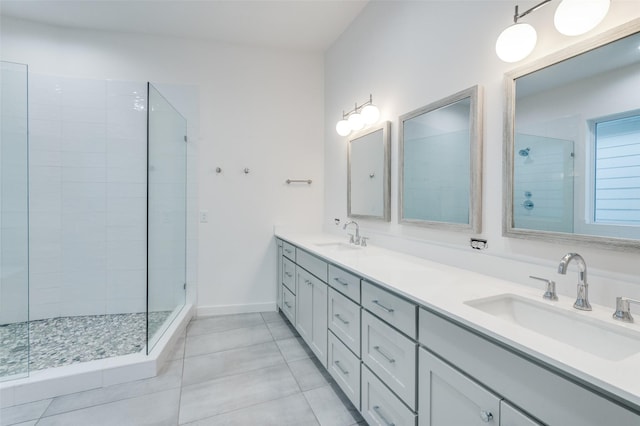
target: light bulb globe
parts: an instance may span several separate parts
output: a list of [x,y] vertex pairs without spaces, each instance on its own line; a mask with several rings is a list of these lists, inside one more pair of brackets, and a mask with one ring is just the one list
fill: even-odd
[[336,129],[337,133],[341,136],[347,136],[351,131],[351,127],[348,121],[343,119],[339,121],[336,125]]
[[362,109],[361,114],[365,124],[369,125],[375,123],[379,120],[380,116],[380,112],[377,106],[371,104],[366,106]]
[[537,42],[537,34],[535,30],[531,25],[524,23],[517,23],[505,29],[498,37],[495,48],[497,56],[502,60],[509,63],[517,62],[527,57],[533,50]]
[[556,28],[561,34],[569,36],[575,36],[583,34],[596,27],[604,18],[608,12],[610,4],[610,0],[563,0],[556,10],[554,17],[554,23]]
[[349,116],[348,121],[351,130],[356,131],[363,129],[365,125],[362,115],[358,113],[354,113]]

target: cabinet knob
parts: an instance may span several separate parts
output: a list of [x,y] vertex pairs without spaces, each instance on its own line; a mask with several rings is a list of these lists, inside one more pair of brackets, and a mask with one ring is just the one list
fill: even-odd
[[481,410],[480,413],[481,420],[486,423],[490,422],[493,418],[493,416],[491,412],[483,410]]

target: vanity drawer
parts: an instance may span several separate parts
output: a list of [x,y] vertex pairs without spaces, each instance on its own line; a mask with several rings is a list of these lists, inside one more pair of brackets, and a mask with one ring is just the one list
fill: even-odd
[[329,292],[329,329],[338,337],[343,341],[346,346],[358,356],[360,355],[360,328],[361,324],[360,317],[360,306],[356,304],[330,287]]
[[296,260],[296,247],[293,245],[285,241],[282,242],[283,246],[283,255],[295,262]]
[[417,347],[416,343],[401,334],[368,312],[362,311],[362,360],[370,369],[412,409],[416,409],[416,356]]
[[329,285],[336,289],[357,303],[360,303],[360,277],[359,277],[333,265],[329,265],[328,274],[329,272]]
[[295,264],[290,260],[285,257],[282,257],[282,283],[290,290],[295,294]]
[[360,370],[361,362],[332,332],[328,332],[328,360],[329,372],[357,409],[360,410],[360,384],[361,377]]
[[416,305],[374,285],[363,280],[362,285],[362,306],[382,319],[414,339],[416,338],[416,316],[417,309]]
[[298,249],[296,255],[296,259],[297,264],[305,269],[326,283],[327,282],[328,268],[327,263],[319,258],[306,252],[302,250]]
[[295,316],[296,308],[295,310],[296,301],[296,297],[286,286],[282,285],[282,310],[286,317],[288,318],[292,325],[296,324],[295,320]]
[[364,364],[362,367],[362,382],[361,386],[362,402],[361,412],[368,425],[379,425],[386,426],[390,425],[405,426],[415,426],[416,422],[416,415],[403,404]]

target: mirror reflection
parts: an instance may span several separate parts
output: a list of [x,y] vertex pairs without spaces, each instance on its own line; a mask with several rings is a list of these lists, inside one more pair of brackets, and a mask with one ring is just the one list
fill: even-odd
[[400,146],[402,163],[401,168],[401,222],[450,229],[470,229],[479,232],[480,169],[481,137],[480,139],[478,112],[478,88],[474,87],[422,108],[404,115],[400,119],[401,125]]
[[513,83],[508,94],[514,116],[507,118],[508,155],[509,203],[506,213],[506,235],[525,237],[577,239],[588,242],[629,245],[614,239],[640,240],[640,96],[640,32],[612,41],[611,36],[605,35],[597,40],[598,46],[568,59],[560,56],[551,64],[539,63],[539,69],[516,71],[506,77]]
[[386,122],[379,126],[368,129],[353,136],[349,141],[348,156],[348,216],[352,217],[376,219],[390,221],[390,150],[389,137],[390,123]]

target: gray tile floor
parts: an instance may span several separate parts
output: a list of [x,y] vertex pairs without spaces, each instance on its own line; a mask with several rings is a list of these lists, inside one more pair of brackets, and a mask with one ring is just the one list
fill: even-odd
[[336,385],[294,330],[279,313],[269,312],[212,317],[193,320],[179,340],[169,363],[157,377],[59,397],[3,409],[0,413],[0,425],[210,425],[318,425],[347,426],[365,423],[360,415]]

